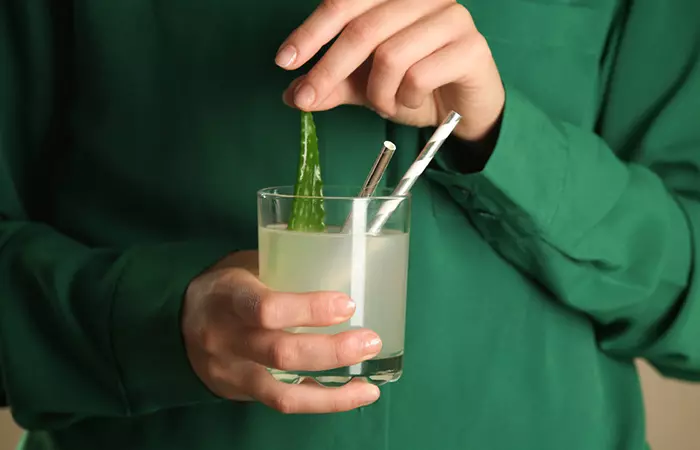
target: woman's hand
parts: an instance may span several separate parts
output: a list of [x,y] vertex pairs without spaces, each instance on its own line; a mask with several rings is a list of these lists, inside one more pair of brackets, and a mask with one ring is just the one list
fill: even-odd
[[325,388],[313,382],[291,385],[276,381],[266,368],[270,367],[283,370],[318,371],[357,364],[377,355],[381,349],[381,342],[377,334],[369,330],[352,330],[335,335],[287,333],[284,328],[306,326],[328,326],[347,321],[354,313],[354,305],[346,295],[330,292],[299,294],[276,292],[264,286],[257,278],[257,252],[238,252],[226,258],[210,270],[193,280],[188,289],[183,310],[182,329],[189,360],[196,374],[211,391],[224,398],[241,401],[256,400],[284,413],[326,413],[346,411],[372,403],[379,398],[379,388],[361,381],[351,383],[339,388]]
[[399,123],[421,127],[438,125],[452,109],[464,116],[454,134],[466,140],[480,140],[491,130],[503,110],[505,95],[501,79],[485,38],[478,32],[469,12],[454,0],[324,0],[311,16],[287,38],[280,48],[276,60],[278,66],[293,71],[305,64],[326,44],[339,34],[338,38],[308,74],[295,80],[284,94],[285,103],[307,111],[327,110],[342,104],[364,105]]

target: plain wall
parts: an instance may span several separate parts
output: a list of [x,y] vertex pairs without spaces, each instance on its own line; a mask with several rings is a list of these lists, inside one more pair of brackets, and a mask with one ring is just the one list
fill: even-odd
[[14,424],[11,419],[9,412],[3,409],[0,413],[0,450],[13,450],[15,447],[21,435],[20,431]]
[[700,450],[700,384],[694,384],[684,383],[663,379],[647,365],[642,363],[640,367],[644,389],[647,415],[649,440],[653,450]]
[[[649,438],[653,450],[700,450],[700,385],[692,385],[663,379],[659,376],[645,364],[640,364],[640,368],[645,391],[649,432]],[[20,431],[13,425],[9,413],[3,410],[0,414],[0,450],[14,450],[20,436]]]

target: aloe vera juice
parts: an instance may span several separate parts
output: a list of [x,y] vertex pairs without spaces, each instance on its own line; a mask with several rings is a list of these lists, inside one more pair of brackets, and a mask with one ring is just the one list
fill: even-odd
[[354,318],[342,324],[324,328],[297,328],[289,331],[333,334],[355,328],[368,328],[379,334],[383,343],[382,351],[375,359],[356,366],[341,368],[323,373],[273,372],[281,381],[295,382],[304,376],[311,376],[325,384],[342,384],[355,377],[361,377],[378,384],[396,380],[401,376],[404,339],[406,286],[409,239],[408,232],[388,231],[376,236],[366,235],[362,242],[366,247],[361,253],[366,257],[360,262],[357,258],[357,242],[353,242],[353,235],[339,232],[331,228],[326,232],[296,232],[288,230],[285,225],[272,225],[259,228],[260,279],[272,289],[289,292],[336,291],[345,293],[354,298],[358,306]]

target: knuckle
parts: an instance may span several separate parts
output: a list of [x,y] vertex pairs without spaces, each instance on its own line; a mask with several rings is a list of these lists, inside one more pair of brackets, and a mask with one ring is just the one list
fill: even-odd
[[297,409],[297,403],[296,398],[289,394],[284,394],[277,397],[272,400],[272,408],[284,414],[293,414]]
[[492,55],[490,47],[487,40],[483,35],[479,33],[475,33],[471,40],[471,47],[472,57],[478,61],[489,61],[492,59]]
[[345,355],[346,355],[346,347],[341,344],[336,344],[334,347],[334,352],[331,354],[334,359],[332,363],[336,367],[340,367],[345,365],[344,360],[347,359]]
[[388,96],[379,89],[375,89],[371,90],[368,89],[366,96],[372,107],[377,113],[382,114],[386,116],[393,116],[395,113],[395,98],[391,96]]
[[281,311],[277,302],[273,301],[272,297],[268,295],[264,296],[257,295],[255,298],[251,298],[248,300],[251,304],[249,307],[253,314],[256,324],[263,328],[270,329],[275,328],[280,322]]
[[460,19],[468,21],[469,25],[474,25],[473,18],[471,14],[467,8],[458,2],[454,2],[449,6],[448,11],[453,14],[457,15]]
[[323,323],[327,322],[333,318],[333,308],[331,303],[325,296],[320,295],[312,297],[307,304],[309,317],[312,323]]
[[259,318],[261,304],[262,302],[262,298],[259,292],[253,287],[245,283],[240,283],[234,282],[229,284],[229,290],[233,299],[234,310],[239,316],[255,320]]
[[328,86],[334,82],[338,77],[334,71],[333,72],[326,62],[322,60],[322,61],[315,65],[311,70],[306,77],[305,82],[314,86],[317,90],[322,92],[327,89]]
[[380,84],[376,85],[372,84],[367,86],[365,90],[365,97],[371,109],[378,113],[383,113],[386,105],[390,103],[387,97],[387,90],[384,86]]
[[196,331],[198,336],[197,339],[199,343],[200,348],[204,350],[206,354],[212,355],[217,354],[221,350],[222,344],[219,334],[203,327]]
[[227,292],[235,293],[238,282],[238,274],[236,270],[226,269],[221,269],[216,273],[210,275],[213,277],[212,287],[211,292],[222,295]]
[[392,49],[387,45],[385,44],[377,48],[374,55],[373,62],[373,66],[383,72],[388,71],[394,70],[398,67],[401,58],[399,52]]
[[198,351],[208,355],[216,354],[220,350],[221,344],[221,339],[219,334],[216,330],[216,322],[211,320],[208,314],[203,315],[199,314],[193,318],[187,318],[183,320],[182,331],[182,335],[186,346],[192,349],[196,348]]
[[[216,277],[215,283],[216,287],[215,292],[228,292],[235,291],[241,285],[245,285],[244,278],[244,271],[237,267],[222,266],[214,273],[211,275]],[[226,264],[226,262],[221,262],[220,264]]]
[[404,83],[406,88],[412,93],[419,93],[425,90],[425,78],[422,73],[414,68],[410,68],[407,72],[404,78]]
[[338,335],[333,346],[334,351],[332,355],[335,360],[332,362],[337,366],[342,366],[350,364],[352,361],[358,354],[359,345],[355,338],[341,338]]
[[293,366],[293,363],[297,357],[298,353],[296,346],[289,340],[284,339],[276,342],[270,347],[270,353],[269,358],[274,368],[281,370],[292,370]]
[[395,88],[391,93],[380,81],[374,81],[370,84],[368,84],[365,95],[372,108],[378,113],[383,114],[388,116],[393,115],[395,107],[395,100],[396,92]]
[[361,18],[353,21],[346,27],[346,34],[348,38],[355,42],[364,42],[370,39],[374,32],[376,28],[373,22],[366,19]]
[[229,372],[222,367],[216,360],[212,360],[207,363],[206,369],[209,377],[216,385],[227,383],[229,379]]
[[332,12],[336,12],[340,13],[346,9],[351,0],[323,0],[322,4],[325,9]]
[[235,343],[233,346],[233,354],[238,357],[242,357],[248,360],[256,351],[257,347],[255,338],[260,334],[254,331],[256,330],[248,329],[250,330],[245,330],[241,333],[235,338]]

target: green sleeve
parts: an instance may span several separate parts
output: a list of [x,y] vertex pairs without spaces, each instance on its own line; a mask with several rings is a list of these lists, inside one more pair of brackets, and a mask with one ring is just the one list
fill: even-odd
[[454,192],[465,190],[471,193],[463,204],[474,225],[496,250],[521,270],[533,277],[560,301],[591,318],[596,324],[602,350],[619,357],[645,357],[668,376],[700,380],[700,167],[700,29],[696,25],[700,12],[699,2],[676,0],[659,2],[635,1],[620,39],[603,105],[597,134],[546,114],[515,88],[509,85],[500,136],[493,154],[481,173],[460,175],[447,166],[435,175]]
[[37,2],[0,2],[0,378],[2,391],[20,425],[34,430],[62,427],[87,417],[126,416],[147,413],[156,409],[216,400],[198,379],[190,367],[182,341],[179,316],[184,292],[191,279],[226,253],[226,249],[204,242],[174,243],[122,250],[89,247],[34,219],[38,202],[29,200],[46,155],[52,149],[46,144],[52,108],[52,50],[49,44],[53,32],[50,7]]

